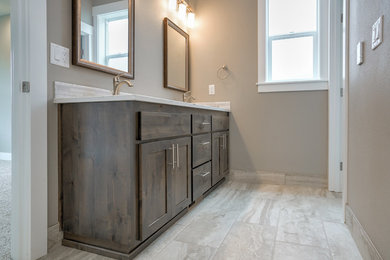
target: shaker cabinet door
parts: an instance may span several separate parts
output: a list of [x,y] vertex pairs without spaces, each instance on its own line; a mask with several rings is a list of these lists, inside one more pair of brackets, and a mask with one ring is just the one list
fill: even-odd
[[139,150],[139,185],[140,207],[140,239],[144,240],[154,233],[171,219],[172,214],[171,203],[170,204],[171,197],[172,181],[171,181],[173,157],[173,146],[171,141],[159,141],[140,145]]
[[188,206],[190,205],[191,201],[191,194],[192,190],[191,179],[191,138],[183,138],[179,139],[173,140],[175,147],[176,145],[175,154],[176,152],[175,161],[175,166],[172,171],[172,207],[173,213],[172,217],[176,216],[179,213]]
[[213,186],[226,176],[229,170],[229,151],[228,132],[219,132],[213,134],[212,143],[213,141],[212,162],[212,184]]
[[139,149],[140,159],[139,177],[140,207],[140,239],[143,241],[163,226],[170,220],[188,206],[191,202],[191,137],[165,141],[161,141],[143,144],[141,144]]

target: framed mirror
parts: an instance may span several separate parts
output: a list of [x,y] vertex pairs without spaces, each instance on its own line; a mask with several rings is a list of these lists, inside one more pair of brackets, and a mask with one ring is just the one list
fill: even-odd
[[134,0],[73,0],[73,64],[112,74],[124,73],[124,77],[134,79]]
[[164,20],[164,87],[173,89],[185,92],[189,91],[189,35],[166,17]]

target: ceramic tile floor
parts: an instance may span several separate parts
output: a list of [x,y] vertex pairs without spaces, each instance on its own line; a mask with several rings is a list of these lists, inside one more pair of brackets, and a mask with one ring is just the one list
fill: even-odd
[[11,161],[4,161],[0,160],[0,259],[10,259],[10,226],[11,204]]
[[[307,260],[338,259],[353,260],[362,259],[354,242],[347,228],[342,222],[342,211],[341,196],[318,188],[292,186],[260,185],[238,182],[227,181],[195,207],[140,254],[135,259],[140,260],[210,259],[242,259]],[[57,245],[45,259],[93,259],[98,260],[106,258]]]

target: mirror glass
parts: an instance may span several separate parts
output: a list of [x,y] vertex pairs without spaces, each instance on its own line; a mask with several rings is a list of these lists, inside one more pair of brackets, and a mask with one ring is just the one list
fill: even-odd
[[164,33],[165,41],[164,39],[165,46],[164,50],[165,50],[164,56],[165,64],[165,87],[174,89],[182,91],[189,91],[188,80],[188,49],[189,38],[188,34],[181,29],[167,18],[165,18],[164,23]]
[[133,35],[134,17],[132,0],[75,0],[78,4],[77,27],[76,43],[75,45],[78,49],[75,64],[90,67],[110,73],[115,74],[122,72],[128,72],[128,77],[133,78],[133,60]]

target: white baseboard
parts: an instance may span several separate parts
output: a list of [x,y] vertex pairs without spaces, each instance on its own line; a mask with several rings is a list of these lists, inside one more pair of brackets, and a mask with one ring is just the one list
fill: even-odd
[[327,177],[321,177],[311,176],[299,174],[277,173],[260,171],[254,172],[238,170],[231,170],[229,177],[232,180],[240,182],[245,182],[259,184],[264,184],[287,185],[294,185],[315,187],[322,188],[327,188]]
[[357,246],[364,260],[383,260],[382,256],[381,256],[370,238],[362,226],[354,213],[350,207],[346,204],[346,223]]
[[12,155],[13,154],[9,153],[0,152],[0,160],[2,160],[11,161],[12,159]]

